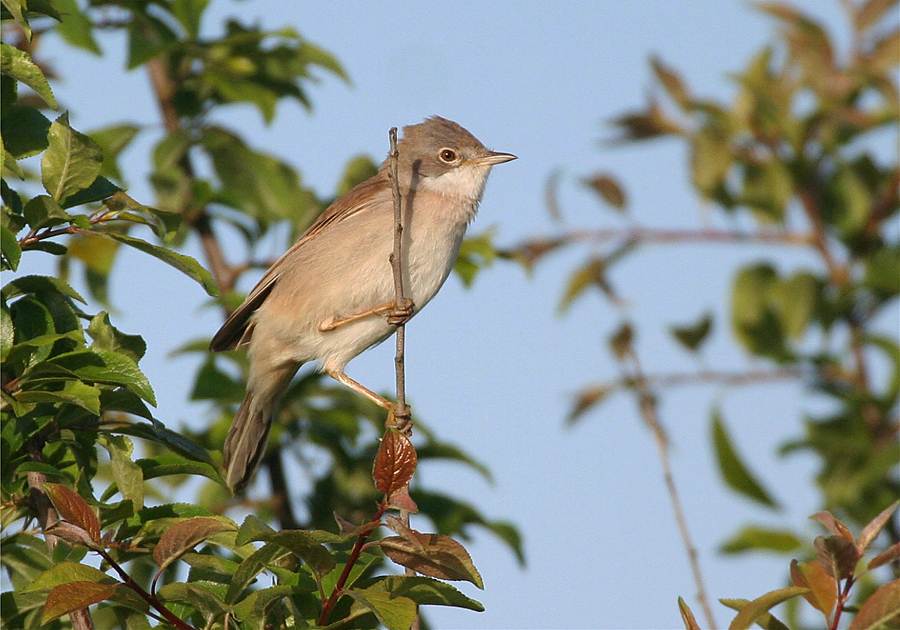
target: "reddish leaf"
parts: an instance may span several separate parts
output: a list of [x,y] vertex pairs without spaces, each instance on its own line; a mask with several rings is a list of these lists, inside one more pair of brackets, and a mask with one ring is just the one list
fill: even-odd
[[700,630],[700,627],[695,618],[692,612],[682,597],[678,597],[678,602],[680,613],[686,630]]
[[808,588],[812,592],[802,595],[812,606],[824,614],[827,622],[837,600],[837,584],[833,577],[828,574],[819,562],[809,562],[799,563],[793,559],[790,566],[790,572],[792,583],[795,587]]
[[862,554],[866,549],[877,537],[880,532],[896,510],[900,501],[895,501],[877,516],[868,524],[866,525],[861,534],[858,549],[859,554]]
[[852,542],[856,542],[850,530],[842,522],[837,519],[829,512],[825,511],[815,513],[810,518],[819,522],[827,529],[836,536],[840,536]]
[[85,530],[93,542],[100,542],[100,524],[97,516],[86,501],[78,494],[64,485],[52,483],[44,483],[44,489],[62,519]]
[[404,510],[411,513],[418,513],[418,507],[409,494],[408,484],[392,493],[388,499],[388,507],[399,510]]
[[410,531],[416,542],[409,540],[404,536],[387,537],[377,543],[390,559],[423,575],[449,580],[463,580],[468,581],[483,589],[483,582],[468,553],[462,545],[447,536],[436,534],[425,534],[411,530]]
[[817,559],[827,573],[839,581],[852,575],[859,558],[855,543],[840,536],[819,536],[814,541]]
[[900,617],[900,579],[882,585],[865,601],[849,626],[847,630],[872,630],[883,627],[890,621]]
[[377,490],[388,496],[407,485],[415,472],[417,461],[416,451],[408,438],[395,429],[388,429],[383,436],[380,447],[375,459],[373,471],[373,477]]
[[587,387],[577,394],[575,402],[566,419],[567,424],[574,424],[587,412],[606,398],[611,393],[615,390],[614,386],[606,384],[602,384]]
[[77,581],[56,586],[48,595],[41,618],[41,623],[45,624],[68,613],[107,599],[113,595],[120,584],[105,584],[87,581]]
[[868,569],[874,569],[896,560],[900,558],[900,543],[896,543],[876,556],[868,565]]
[[215,519],[198,517],[179,522],[175,524],[165,532],[158,542],[153,554],[154,559],[159,566],[161,570],[200,543],[216,534],[227,531],[236,531],[237,527],[230,523]]

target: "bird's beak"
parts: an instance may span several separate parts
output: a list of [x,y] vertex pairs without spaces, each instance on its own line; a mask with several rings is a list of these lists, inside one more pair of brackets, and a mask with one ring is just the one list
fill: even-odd
[[508,153],[496,152],[490,152],[486,155],[470,160],[470,163],[479,166],[491,166],[517,159],[517,156]]

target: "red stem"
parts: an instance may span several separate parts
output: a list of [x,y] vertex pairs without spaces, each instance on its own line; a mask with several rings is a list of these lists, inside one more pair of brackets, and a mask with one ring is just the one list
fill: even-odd
[[835,615],[829,630],[836,630],[839,626],[839,621],[845,604],[849,596],[849,592],[854,582],[853,576],[852,575],[846,579],[845,585],[842,593],[839,593]]
[[180,630],[196,630],[195,628],[178,617],[167,608],[156,596],[149,593],[133,580],[129,574],[119,565],[112,558],[104,549],[97,549],[97,551],[104,559],[119,575],[125,585],[134,591],[165,618],[166,622]]
[[[332,592],[328,599],[324,604],[319,618],[317,623],[320,627],[326,625],[331,612],[340,597],[353,566],[358,559],[362,551],[364,545],[369,535],[375,529],[373,528],[359,535],[346,564],[341,574],[338,579]],[[378,523],[385,511],[387,506],[386,502],[381,502],[375,515],[369,523]]]

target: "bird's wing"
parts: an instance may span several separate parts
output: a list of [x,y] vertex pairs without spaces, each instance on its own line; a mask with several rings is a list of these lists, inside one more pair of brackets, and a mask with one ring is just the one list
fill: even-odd
[[308,242],[333,224],[346,220],[375,206],[381,191],[388,190],[383,181],[387,179],[386,173],[381,172],[357,186],[326,209],[293,246],[284,253],[267,271],[247,296],[244,301],[228,318],[212,339],[209,347],[211,351],[231,350],[249,341],[252,325],[250,318],[266,299],[280,278],[287,260]]

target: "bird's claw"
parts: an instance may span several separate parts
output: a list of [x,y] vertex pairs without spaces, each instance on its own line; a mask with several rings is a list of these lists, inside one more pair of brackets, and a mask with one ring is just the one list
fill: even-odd
[[387,322],[392,325],[398,326],[406,323],[411,319],[415,312],[415,306],[412,300],[407,299],[401,304],[394,303],[391,310],[387,314]]

